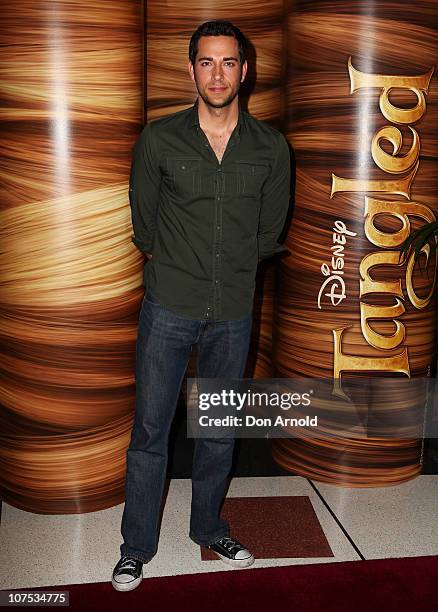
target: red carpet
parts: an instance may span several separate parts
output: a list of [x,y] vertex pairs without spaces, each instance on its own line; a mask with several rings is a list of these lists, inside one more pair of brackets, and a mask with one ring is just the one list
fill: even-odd
[[[226,498],[220,515],[228,521],[232,535],[242,542],[251,550],[256,559],[287,558],[333,557],[332,551],[308,496],[265,496],[261,497],[232,497]],[[205,548],[200,548],[202,560],[218,559],[215,554]]]
[[110,583],[79,585],[51,588],[46,590],[68,590],[70,594],[70,610],[79,611],[134,612],[138,611],[163,612],[179,611],[208,612],[246,610],[250,611],[345,612],[431,612],[437,609],[438,599],[438,556],[305,565],[263,569],[234,570],[222,572],[144,579],[140,587],[129,593],[119,593],[113,590]]

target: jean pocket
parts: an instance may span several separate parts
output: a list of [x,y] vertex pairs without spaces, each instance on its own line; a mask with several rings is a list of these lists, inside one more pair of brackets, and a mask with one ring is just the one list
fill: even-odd
[[158,301],[150,289],[148,289],[145,294],[144,297],[144,299],[145,301],[155,305],[159,305],[159,303]]

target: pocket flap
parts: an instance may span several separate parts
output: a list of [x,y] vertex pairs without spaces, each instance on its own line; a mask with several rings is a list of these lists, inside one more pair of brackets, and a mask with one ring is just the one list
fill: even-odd
[[199,169],[200,165],[200,159],[192,158],[167,158],[167,164],[169,171],[175,171],[185,173],[189,173]]
[[239,171],[246,174],[253,175],[264,175],[266,176],[269,172],[269,166],[270,165],[256,162],[244,161],[238,161]]

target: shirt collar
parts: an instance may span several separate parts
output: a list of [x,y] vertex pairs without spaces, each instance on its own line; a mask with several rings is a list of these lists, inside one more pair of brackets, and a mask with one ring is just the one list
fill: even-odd
[[[190,124],[193,128],[195,126],[200,127],[199,121],[198,108],[198,98],[193,105],[190,110]],[[244,124],[245,118],[244,120],[244,115],[239,104],[239,112],[237,126],[236,124],[237,129],[237,133],[240,134],[241,128]]]

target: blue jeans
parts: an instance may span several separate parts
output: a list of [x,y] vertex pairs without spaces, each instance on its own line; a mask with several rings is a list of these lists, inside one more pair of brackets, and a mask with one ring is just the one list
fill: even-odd
[[[136,410],[130,445],[127,452],[126,496],[121,529],[124,542],[121,546],[121,554],[128,554],[146,563],[155,555],[157,547],[160,510],[167,467],[168,437],[184,376],[193,345],[198,344],[197,376],[201,378],[243,378],[248,352],[252,323],[252,312],[241,320],[220,321],[198,320],[179,316],[160,305],[149,289],[144,297],[140,313],[136,351]],[[233,457],[234,439],[221,439],[196,439],[193,462],[190,538],[200,545],[205,546],[229,533],[229,526],[219,515],[225,494]]]

